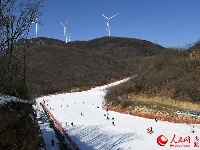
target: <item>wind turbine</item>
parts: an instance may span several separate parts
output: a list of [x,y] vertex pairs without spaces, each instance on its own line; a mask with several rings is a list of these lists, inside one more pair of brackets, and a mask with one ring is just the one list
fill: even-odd
[[64,28],[64,34],[65,42],[67,43],[68,42],[67,31],[67,24],[68,20],[64,25],[61,21],[61,24]]
[[110,36],[110,19],[111,19],[119,14],[120,13],[118,13],[114,15],[109,18],[107,17],[102,13],[102,16],[107,19],[107,26],[108,36]]
[[36,27],[36,39],[38,36],[38,30],[39,28],[37,18],[36,19],[34,22],[31,23],[35,23]]

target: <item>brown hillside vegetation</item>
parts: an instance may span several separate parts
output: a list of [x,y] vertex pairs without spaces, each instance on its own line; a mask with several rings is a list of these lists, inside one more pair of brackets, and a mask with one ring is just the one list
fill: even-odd
[[193,46],[189,49],[190,55],[190,59],[195,60],[200,60],[200,41],[197,42],[193,45],[195,46]]
[[153,56],[161,52],[164,48],[158,45],[147,41],[135,39],[126,38],[110,37],[104,37],[88,41],[79,41],[71,42],[66,44],[63,42],[58,40],[46,38],[38,38],[29,40],[28,48],[26,52],[27,56],[27,78],[28,86],[31,87],[31,91],[36,95],[47,94],[59,92],[65,92],[78,87],[88,87],[101,85],[116,80],[118,80],[125,77],[134,75],[137,66],[143,58]]
[[40,131],[38,123],[36,119],[36,114],[32,113],[34,112],[32,106],[32,104],[16,102],[8,102],[8,103],[4,105],[0,105],[0,149],[3,150],[16,150],[29,149],[33,150],[40,149],[45,147],[43,138],[41,136],[41,131]]
[[[190,59],[190,53],[193,48],[192,47],[184,51],[180,51],[176,49],[168,49],[164,50],[157,55],[153,57],[144,59],[137,69],[137,76],[131,79],[127,82],[118,86],[109,89],[106,96],[107,104],[111,104],[115,107],[126,109],[135,112],[146,112],[146,114],[156,114],[168,116],[176,116],[176,111],[187,110],[200,110],[200,61],[197,59]],[[196,45],[193,46],[196,47]]]

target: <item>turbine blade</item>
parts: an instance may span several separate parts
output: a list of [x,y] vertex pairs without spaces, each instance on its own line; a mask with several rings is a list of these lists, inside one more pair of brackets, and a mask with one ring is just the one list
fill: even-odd
[[103,13],[102,15],[103,17],[107,19],[109,18],[107,17],[106,17]]
[[117,14],[116,14],[109,18],[110,19],[111,19],[119,14],[118,12]]
[[61,21],[61,25],[63,25],[65,27],[63,23]]

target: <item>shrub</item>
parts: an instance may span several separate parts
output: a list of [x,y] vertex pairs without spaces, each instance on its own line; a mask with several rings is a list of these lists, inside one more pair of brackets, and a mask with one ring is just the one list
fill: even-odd
[[[122,101],[118,101],[115,97],[119,95],[126,98],[129,93],[137,94],[140,95],[140,94],[152,97],[155,96],[162,96],[172,98],[181,101],[185,101],[200,102],[200,60],[190,60],[188,51],[181,51],[177,49],[171,49],[173,48],[164,50],[157,55],[152,57],[150,57],[143,59],[137,69],[137,76],[128,82],[113,88],[110,88],[108,93],[114,97],[113,101],[116,100],[118,104],[127,106],[130,102]],[[120,95],[119,93],[120,90]]]
[[40,134],[38,123],[37,125],[36,117],[33,111],[32,106],[31,104],[20,103],[18,102],[10,102],[4,105],[0,105],[0,140],[0,149],[39,149],[39,144],[43,144],[44,147],[44,142],[42,137],[38,135]]
[[122,108],[128,108],[126,107],[130,106],[134,104],[133,101],[127,100],[123,100],[120,105],[121,105]]

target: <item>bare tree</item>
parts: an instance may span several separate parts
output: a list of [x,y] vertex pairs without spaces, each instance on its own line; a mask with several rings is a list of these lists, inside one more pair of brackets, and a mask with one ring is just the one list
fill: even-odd
[[[27,36],[31,25],[41,14],[40,8],[41,8],[44,0],[0,0],[0,40],[1,38],[0,45],[0,53],[2,65],[1,68],[0,81],[4,81],[0,88],[1,92],[3,89],[7,93],[15,95],[17,89],[20,85],[23,77],[23,83],[25,84],[24,79],[25,78],[25,46],[23,46],[23,50],[19,51],[19,49],[17,49],[17,43],[19,39],[28,37]],[[24,61],[23,65],[19,63],[22,58],[24,59],[23,61]]]

